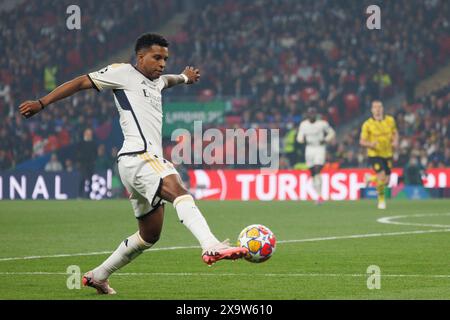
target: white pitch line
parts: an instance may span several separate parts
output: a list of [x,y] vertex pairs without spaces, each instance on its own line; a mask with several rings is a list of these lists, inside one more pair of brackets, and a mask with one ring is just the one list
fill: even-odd
[[[110,254],[114,251],[101,251],[99,252],[80,253],[68,254],[45,255],[37,256],[16,257],[4,258],[0,258],[0,262],[4,261],[25,260],[29,260],[47,258],[73,257],[76,256],[90,256],[97,255]],[[145,252],[152,251],[164,251],[173,250],[186,249],[201,248],[198,246],[176,246],[172,247],[153,248],[145,250]]]
[[66,276],[71,274],[60,272],[0,272],[0,275],[34,275],[32,276],[39,275],[64,275]]
[[[446,229],[419,230],[413,231],[393,232],[383,233],[361,234],[356,235],[338,236],[322,237],[305,239],[289,240],[281,240],[277,242],[281,244],[284,243],[290,243],[313,242],[319,241],[338,240],[350,239],[367,238],[375,237],[394,236],[417,234],[437,233],[444,232],[450,232],[450,228]],[[111,254],[113,251],[103,251],[99,252],[82,253],[66,254],[48,255],[36,256],[18,257],[0,258],[0,262],[5,261],[24,260],[28,260],[48,258],[73,257],[76,256],[89,256],[96,255]],[[145,251],[164,251],[173,250],[192,249],[196,249],[201,248],[198,246],[176,246],[172,247],[152,248]]]
[[[114,275],[121,276],[219,276],[223,277],[230,276],[241,276],[248,277],[248,273],[227,273],[223,274],[217,273],[218,274],[212,273],[117,273]],[[263,274],[253,274],[254,276],[271,277],[367,277],[369,274],[341,274],[323,273],[325,274],[317,273],[294,273],[290,274],[282,273],[265,273]],[[382,274],[381,277],[413,277],[417,278],[421,277],[432,278],[450,278],[450,275],[432,275],[410,274],[412,275],[402,274],[399,275],[395,274]]]
[[394,220],[405,218],[423,217],[438,216],[446,216],[450,215],[450,213],[431,213],[429,214],[422,214],[406,215],[392,216],[384,217],[377,219],[377,222],[385,224],[403,225],[410,226],[430,227],[443,228],[450,228],[450,225],[434,224],[415,223],[409,222],[407,222],[391,221]]
[[[158,277],[163,276],[189,277],[193,276],[208,277],[248,277],[248,273],[142,273],[139,272],[135,273],[116,273],[112,276],[154,276]],[[251,276],[266,277],[362,277],[366,278],[368,274],[353,274],[313,273],[295,273],[291,274],[281,273],[268,273],[258,274],[256,273]],[[381,277],[400,278],[450,278],[450,275],[445,275],[439,274],[435,275],[423,274],[382,274]],[[39,275],[63,275],[67,277],[68,273],[56,272],[0,272],[0,275],[30,275],[34,276]]]
[[23,260],[29,260],[47,258],[55,258],[66,257],[83,256],[100,255],[113,253],[110,251],[103,251],[99,252],[80,253],[68,254],[64,254],[48,255],[34,256],[18,257],[4,258],[0,258],[0,261],[4,261]]
[[[2,261],[25,260],[29,260],[47,258],[73,257],[76,256],[88,256],[97,255],[110,254],[113,252],[111,251],[101,251],[97,252],[82,253],[66,254],[47,255],[35,256],[18,257],[4,258],[0,258],[0,262]],[[200,248],[200,246],[175,246],[171,247],[153,248],[145,250],[145,252],[150,251],[163,251],[183,249],[189,249]]]
[[393,236],[403,235],[420,234],[433,233],[446,232],[450,232],[450,228],[448,229],[442,229],[420,230],[413,231],[395,232],[382,233],[364,234],[355,235],[341,236],[336,236],[317,238],[306,239],[294,240],[290,240],[278,241],[281,243],[287,243],[310,242],[320,241],[333,240],[352,239],[363,238],[369,238],[374,237]]

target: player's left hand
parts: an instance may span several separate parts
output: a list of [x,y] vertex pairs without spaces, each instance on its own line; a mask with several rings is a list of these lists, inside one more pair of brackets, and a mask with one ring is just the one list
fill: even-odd
[[195,68],[191,66],[187,66],[182,73],[188,77],[188,84],[192,84],[200,80],[200,73],[199,69]]

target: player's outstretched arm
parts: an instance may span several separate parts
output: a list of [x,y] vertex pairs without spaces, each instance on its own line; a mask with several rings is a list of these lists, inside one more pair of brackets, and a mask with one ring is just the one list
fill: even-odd
[[83,75],[76,78],[61,85],[55,89],[47,95],[42,98],[35,101],[26,101],[22,103],[19,107],[20,112],[25,118],[29,118],[36,114],[42,110],[48,105],[72,95],[79,91],[86,89],[95,88],[92,82],[87,75]]
[[200,77],[200,73],[199,69],[189,66],[184,69],[184,70],[181,74],[177,75],[170,75],[172,74],[160,76],[162,77],[166,84],[166,88],[168,88],[172,87],[176,85],[185,83],[188,84],[192,84],[199,81]]

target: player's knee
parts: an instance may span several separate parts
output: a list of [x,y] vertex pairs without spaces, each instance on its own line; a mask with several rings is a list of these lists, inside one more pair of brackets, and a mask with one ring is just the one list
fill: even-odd
[[166,200],[173,203],[174,200],[179,197],[185,195],[189,194],[189,193],[186,189],[181,182],[179,178],[174,175],[175,176],[169,176],[163,179],[163,183],[161,191],[161,197]]
[[175,198],[181,196],[189,194],[189,193],[185,187],[181,184],[177,184],[174,189],[174,191],[173,193]]
[[169,196],[167,200],[173,203],[175,200],[176,199],[182,196],[189,195],[188,191],[183,187],[178,185],[167,192]]

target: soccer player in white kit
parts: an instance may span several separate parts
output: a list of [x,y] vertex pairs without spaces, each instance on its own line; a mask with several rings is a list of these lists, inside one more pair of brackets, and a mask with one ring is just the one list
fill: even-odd
[[209,265],[223,259],[241,259],[249,250],[239,247],[231,247],[227,241],[221,242],[213,235],[206,221],[196,205],[194,200],[184,186],[178,173],[172,164],[163,158],[162,141],[162,107],[161,90],[180,84],[192,84],[198,81],[200,77],[199,70],[192,67],[186,67],[180,75],[162,75],[168,58],[168,42],[162,36],[148,33],[139,37],[135,43],[136,65],[124,64],[112,64],[98,71],[81,76],[63,84],[44,97],[35,101],[26,101],[19,106],[21,115],[28,118],[39,112],[52,103],[85,89],[107,90],[112,89],[116,106],[120,117],[120,123],[124,137],[124,143],[118,155],[118,166],[122,182],[128,190],[134,214],[137,219],[139,230],[120,243],[119,247],[99,266],[83,275],[83,284],[95,288],[99,294],[113,294],[117,292],[109,286],[108,278],[111,274],[127,264],[147,249],[153,246],[159,239],[163,223],[165,202],[172,202],[180,221],[192,232],[202,246],[202,260]]
[[319,204],[323,201],[322,192],[322,178],[320,173],[326,161],[326,144],[332,141],[335,136],[335,132],[328,122],[317,118],[317,112],[315,108],[311,107],[307,109],[307,119],[303,120],[300,124],[297,136],[297,141],[302,144],[306,142],[305,155],[305,160],[313,179],[313,185],[318,197],[315,203]]

